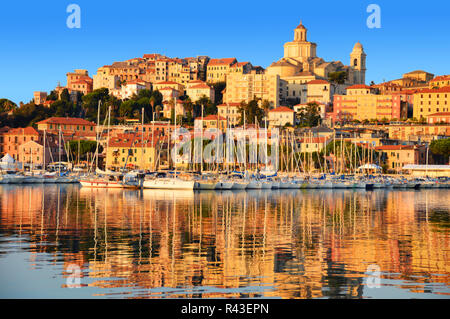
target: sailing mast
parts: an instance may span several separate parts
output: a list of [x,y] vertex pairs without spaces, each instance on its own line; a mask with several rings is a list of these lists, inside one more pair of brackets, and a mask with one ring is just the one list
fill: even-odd
[[[178,136],[177,135],[177,124],[176,120],[177,116],[176,111],[176,100],[174,97],[174,123],[175,127],[174,129],[175,137],[174,146],[174,150],[176,150]],[[175,154],[175,162],[174,160],[175,171],[174,178],[178,177],[177,176],[177,160],[178,154]]]
[[96,158],[96,167],[95,174],[97,174],[98,162],[98,148],[99,138],[100,120],[100,112],[101,100],[99,100],[98,103],[97,121],[97,125],[96,140],[96,154],[95,152]]
[[144,124],[144,109],[143,106],[141,111],[142,115],[141,132],[142,136],[141,134],[141,170],[144,170],[144,164],[143,166],[144,158]]

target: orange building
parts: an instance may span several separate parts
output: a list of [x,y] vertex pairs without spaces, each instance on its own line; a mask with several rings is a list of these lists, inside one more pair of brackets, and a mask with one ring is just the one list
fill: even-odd
[[96,124],[81,118],[57,117],[52,117],[37,123],[38,129],[50,133],[59,134],[60,129],[63,135],[76,135],[82,137],[87,137],[91,138],[93,135],[95,138],[95,130]]
[[43,142],[43,135],[32,127],[28,127],[24,128],[13,128],[8,130],[7,132],[3,133],[3,145],[2,149],[4,154],[8,154],[13,157],[17,161],[22,161],[22,157],[20,153],[21,153],[19,147],[23,144],[32,141],[42,144]]
[[87,94],[93,91],[93,79],[88,75],[88,71],[86,70],[74,70],[76,71],[67,73],[67,89],[71,92],[75,91],[80,92],[86,95]]

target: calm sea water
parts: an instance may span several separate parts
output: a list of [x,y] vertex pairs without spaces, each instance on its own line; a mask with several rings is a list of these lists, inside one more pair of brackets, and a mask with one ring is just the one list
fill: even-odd
[[315,190],[225,192],[94,190],[72,185],[20,186],[4,185],[0,187],[0,298],[450,298],[450,189],[389,191]]

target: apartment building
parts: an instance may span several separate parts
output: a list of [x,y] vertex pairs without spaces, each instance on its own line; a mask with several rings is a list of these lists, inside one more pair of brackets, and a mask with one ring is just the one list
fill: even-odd
[[232,66],[237,63],[236,58],[225,58],[221,59],[211,59],[207,66],[207,76],[206,80],[208,83],[225,82]]
[[225,95],[224,93],[223,100],[224,104],[233,103],[240,103],[243,101],[247,103],[256,98],[257,99],[266,100],[270,103],[272,107],[279,107],[282,96],[280,92],[281,88],[281,81],[278,75],[259,74],[253,73],[247,74],[231,73],[227,77]]
[[447,86],[436,89],[426,89],[420,90],[413,94],[413,117],[417,119],[427,118],[426,117],[431,114],[445,112],[449,112],[450,104],[450,86]]
[[386,120],[399,119],[407,117],[407,104],[403,102],[399,94],[390,94],[380,95],[376,89],[366,85],[355,85],[347,88],[347,95],[334,95],[333,112],[333,121],[352,120],[359,120],[359,121],[376,119],[377,120],[388,119]]

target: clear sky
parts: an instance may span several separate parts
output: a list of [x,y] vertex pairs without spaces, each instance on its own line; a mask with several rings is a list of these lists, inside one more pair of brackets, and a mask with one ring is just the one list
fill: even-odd
[[[34,91],[50,91],[59,83],[66,85],[65,74],[73,69],[86,68],[91,76],[96,73],[98,67],[150,53],[161,53],[171,57],[207,55],[213,58],[232,57],[266,67],[283,56],[283,43],[293,40],[293,30],[301,20],[308,29],[308,40],[318,43],[317,54],[328,61],[339,60],[349,65],[349,55],[357,40],[362,43],[367,54],[367,82],[373,81],[377,82],[398,78],[404,73],[420,69],[436,74],[450,74],[450,0],[424,1],[380,0],[360,1],[353,0],[287,1],[238,1],[234,0],[218,1],[193,0],[187,1],[142,1],[102,1],[96,0],[18,1],[0,1],[0,98],[8,98],[17,103],[31,101]],[[369,29],[366,24],[367,16],[366,8],[371,2],[381,6],[381,29]],[[66,9],[70,3],[77,3],[81,9],[81,29],[69,29],[66,25],[67,16]]]

